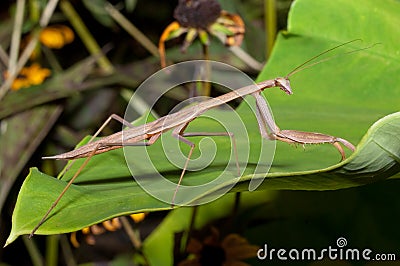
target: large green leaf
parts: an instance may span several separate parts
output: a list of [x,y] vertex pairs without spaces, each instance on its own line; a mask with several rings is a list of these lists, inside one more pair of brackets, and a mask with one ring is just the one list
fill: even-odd
[[[247,191],[251,178],[265,179],[259,189],[331,190],[356,186],[389,178],[399,178],[400,140],[398,136],[400,125],[400,113],[397,114],[400,91],[397,87],[396,74],[400,71],[397,26],[399,22],[400,2],[390,0],[381,1],[379,6],[374,0],[355,1],[299,0],[294,3],[289,18],[288,31],[279,35],[272,57],[258,80],[262,80],[284,75],[296,66],[321,51],[349,40],[361,38],[363,43],[356,42],[337,52],[347,51],[378,43],[382,43],[364,51],[339,57],[299,73],[291,78],[294,95],[289,97],[274,89],[265,93],[272,107],[276,121],[281,128],[320,132],[341,137],[358,144],[356,152],[343,162],[339,163],[339,153],[330,145],[316,145],[297,149],[284,143],[278,143],[275,158],[270,172],[256,175],[251,174],[254,167],[258,162],[258,147],[260,143],[258,128],[254,115],[246,105],[238,107],[238,112],[245,123],[251,140],[251,152],[248,166],[245,173],[232,191]],[[121,151],[114,151],[95,156],[63,198],[47,220],[38,230],[37,234],[52,234],[73,231],[115,216],[136,212],[161,210],[170,208],[169,204],[158,201],[142,190],[130,175]],[[7,243],[11,243],[19,235],[29,233],[64,187],[66,183],[32,169],[21,189],[13,217],[13,227]],[[219,137],[214,139],[218,147],[218,153],[213,163],[207,169],[187,173],[184,179],[185,185],[193,185],[211,180],[224,170],[230,148],[226,139]],[[179,178],[180,170],[170,164],[164,155],[161,145],[157,143],[147,149],[161,175],[175,181]],[[238,179],[233,171],[211,190],[192,193],[179,192],[180,201],[188,203],[215,194]],[[200,118],[193,121],[187,131],[221,131],[219,125],[211,125],[207,119]],[[172,196],[173,192],[151,179],[151,172],[148,180],[160,193]],[[214,109],[215,114],[223,112],[227,122],[235,125],[237,118],[229,112]],[[64,179],[68,180],[80,163],[76,163]],[[248,148],[239,138],[238,151]],[[378,118],[386,117],[372,125]]]
[[[0,138],[0,145],[2,148],[0,151],[0,212],[8,196],[9,192],[21,170],[37,147],[53,125],[56,120],[60,115],[62,108],[54,105],[49,105],[47,106],[41,106],[15,115],[2,121],[6,126],[4,132],[1,133]],[[32,123],[25,123],[25,121],[32,121]]]

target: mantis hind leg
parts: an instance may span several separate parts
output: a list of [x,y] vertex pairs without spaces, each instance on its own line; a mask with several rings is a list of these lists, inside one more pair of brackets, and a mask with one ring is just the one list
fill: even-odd
[[118,115],[116,114],[111,114],[102,125],[96,132],[89,141],[89,143],[93,141],[100,133],[110,122],[113,119],[128,127],[133,128],[134,126],[128,121],[124,119]]
[[89,162],[91,158],[95,155],[97,150],[102,147],[121,146],[149,146],[151,145],[160,137],[161,133],[160,133],[152,136],[151,136],[147,142],[127,143],[123,142],[119,143],[118,142],[112,143],[98,143],[93,150],[84,161],[82,164],[64,188],[57,198],[53,203],[46,213],[32,231],[29,237],[31,238],[39,227],[44,223],[49,215],[56,206],[72,184],[86,166]]
[[[95,133],[88,142],[89,143],[91,143],[101,132],[111,121],[113,119],[130,128],[134,127],[130,122],[124,119],[118,115],[117,114],[113,114],[109,116],[102,125]],[[61,171],[58,177],[60,179],[64,176],[67,171],[72,167],[75,162],[75,160],[71,160],[73,161],[66,167]]]
[[[97,150],[102,147],[109,146],[137,145],[150,145],[154,143],[158,138],[160,134],[157,134],[149,138],[149,142],[131,143],[126,144],[122,143],[99,143],[91,152],[70,180],[45,214],[40,221],[35,227],[32,231],[29,237],[32,237],[36,231],[46,220],[52,211],[57,205],[63,196],[81,172],[89,162],[91,158],[95,155]],[[103,124],[97,131],[89,141],[89,143],[92,142],[112,119],[116,120],[129,127],[134,127],[130,123],[119,116],[113,113]],[[75,162],[74,159],[60,174],[60,178],[68,171]]]

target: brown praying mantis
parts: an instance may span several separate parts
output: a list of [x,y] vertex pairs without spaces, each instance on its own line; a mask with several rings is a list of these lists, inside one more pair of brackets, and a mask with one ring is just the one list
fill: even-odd
[[[261,93],[263,91],[267,89],[277,87],[290,96],[293,93],[290,85],[289,77],[298,72],[304,69],[325,61],[334,56],[309,64],[313,60],[322,55],[340,47],[355,41],[355,40],[338,45],[325,51],[318,55],[313,57],[296,68],[284,77],[280,77],[237,89],[225,94],[185,108],[174,113],[169,114],[154,121],[138,126],[133,126],[132,124],[116,114],[111,115],[103,124],[86,145],[80,147],[74,150],[54,156],[44,157],[42,159],[55,159],[72,160],[80,158],[86,158],[82,164],[42,218],[32,231],[29,237],[32,237],[37,229],[44,223],[49,215],[89,161],[95,155],[128,146],[149,146],[156,142],[162,134],[172,129],[172,136],[176,138],[180,141],[190,146],[188,155],[172,198],[172,207],[174,204],[174,200],[189,162],[195,146],[187,137],[200,136],[226,136],[231,137],[236,158],[236,166],[239,172],[239,166],[235,141],[233,134],[229,132],[185,132],[189,123],[198,117],[203,113],[210,109],[244,96],[251,95],[255,98],[256,104],[256,116],[258,123],[260,132],[262,137],[271,140],[277,140],[292,144],[318,144],[327,143],[331,144],[340,152],[342,161],[345,159],[345,153],[342,145],[355,152],[355,146],[345,139],[324,134],[312,132],[308,132],[293,130],[280,130],[274,121],[267,104]],[[94,139],[112,119],[116,120],[128,127],[127,129],[94,141]],[[356,52],[368,48],[360,48],[346,53]]]

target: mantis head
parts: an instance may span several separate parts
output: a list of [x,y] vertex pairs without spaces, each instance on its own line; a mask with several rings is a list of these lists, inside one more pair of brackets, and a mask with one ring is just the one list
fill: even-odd
[[305,62],[295,68],[289,73],[284,77],[281,77],[274,79],[274,86],[278,87],[284,91],[286,93],[290,95],[292,94],[292,92],[290,84],[289,77],[305,69],[309,68],[326,61],[330,60],[335,57],[341,56],[347,54],[353,53],[368,49],[380,43],[377,43],[367,47],[354,50],[350,51],[340,54],[333,55],[329,57],[313,63],[310,63],[317,58],[338,48],[360,40],[361,39],[357,39],[344,43],[340,44],[321,53],[311,58]]
[[286,78],[279,77],[275,79],[274,78],[275,86],[280,88],[282,90],[287,94],[290,95],[294,93],[292,92],[289,79],[285,77]]

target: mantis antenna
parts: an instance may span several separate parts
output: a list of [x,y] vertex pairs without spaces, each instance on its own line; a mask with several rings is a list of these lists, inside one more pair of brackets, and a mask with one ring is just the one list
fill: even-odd
[[317,58],[334,50],[343,46],[347,45],[356,41],[363,41],[360,39],[356,39],[341,44],[331,48],[315,56],[314,56],[305,62],[295,68],[289,73],[284,77],[287,78],[303,70],[332,59],[333,58],[353,53],[365,50],[371,48],[380,43],[376,43],[370,46],[354,50],[340,54],[329,56],[329,57],[313,63],[309,64],[307,63],[309,63]]

